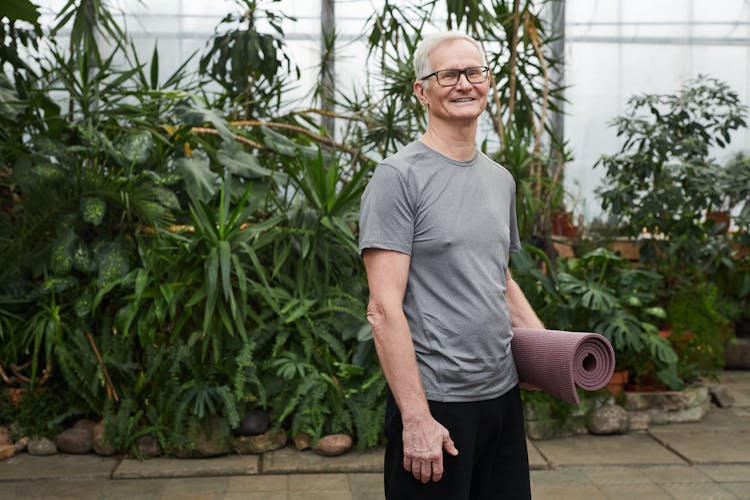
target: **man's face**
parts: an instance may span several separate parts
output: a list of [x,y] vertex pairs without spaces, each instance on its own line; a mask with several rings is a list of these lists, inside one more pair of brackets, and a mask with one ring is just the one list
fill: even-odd
[[[461,75],[457,84],[450,87],[441,87],[434,76],[424,81],[418,79],[414,86],[414,91],[421,103],[427,106],[430,119],[443,120],[456,123],[463,122],[470,122],[476,120],[486,108],[489,85],[489,80],[478,84],[469,83],[465,75]],[[457,69],[461,70],[472,67],[483,66],[483,61],[478,50],[470,41],[460,39],[445,41],[436,46],[429,55],[432,71],[451,69]]]

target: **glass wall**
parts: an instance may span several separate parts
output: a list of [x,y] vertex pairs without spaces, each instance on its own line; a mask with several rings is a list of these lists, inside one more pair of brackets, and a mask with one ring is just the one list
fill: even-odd
[[[601,212],[593,192],[600,182],[602,170],[591,168],[601,154],[612,154],[619,148],[614,129],[608,126],[614,117],[624,112],[627,99],[632,95],[644,93],[673,93],[683,82],[700,74],[706,74],[727,82],[745,105],[750,105],[750,0],[659,0],[567,0],[566,5],[566,56],[565,79],[568,86],[565,123],[565,134],[573,150],[574,160],[566,170],[566,185],[576,200],[575,210],[591,218]],[[727,150],[714,152],[720,162],[738,150],[750,153],[750,132],[747,128],[732,136],[733,142]]]

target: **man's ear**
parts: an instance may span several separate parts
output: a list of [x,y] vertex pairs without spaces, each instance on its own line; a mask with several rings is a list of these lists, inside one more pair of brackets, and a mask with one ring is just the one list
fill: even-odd
[[420,103],[424,106],[428,105],[428,100],[424,94],[425,89],[423,81],[418,80],[413,83],[413,91],[416,97]]

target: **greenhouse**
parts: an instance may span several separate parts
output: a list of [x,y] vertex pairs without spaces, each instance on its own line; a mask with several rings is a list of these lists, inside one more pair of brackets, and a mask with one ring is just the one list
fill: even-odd
[[[394,416],[415,406],[495,400],[520,382],[519,411],[534,498],[744,498],[750,495],[750,17],[749,0],[526,0],[5,0],[0,8],[0,484],[21,499],[32,479],[54,498],[140,496],[152,479],[159,497],[181,496],[177,478],[192,480],[212,498],[384,498],[395,498],[388,475]],[[437,485],[454,458],[449,445],[439,445],[431,482]],[[399,459],[408,473],[409,439],[407,428]],[[512,495],[500,478],[488,499]],[[70,463],[70,477],[56,476],[60,463]],[[581,374],[600,377],[592,384],[575,378]],[[417,397],[403,386],[416,379]],[[81,490],[60,486],[72,477]],[[555,337],[531,337],[530,329]]]

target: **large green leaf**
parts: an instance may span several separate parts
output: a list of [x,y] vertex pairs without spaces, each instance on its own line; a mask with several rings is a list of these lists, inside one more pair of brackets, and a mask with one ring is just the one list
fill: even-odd
[[0,17],[7,17],[9,20],[14,21],[18,20],[28,22],[35,25],[38,25],[38,19],[40,15],[38,11],[39,7],[29,0],[4,0],[2,8],[0,10]]
[[127,135],[120,144],[120,151],[130,165],[139,165],[144,163],[148,158],[150,152],[154,146],[154,143],[151,132],[147,130],[138,130]]
[[178,159],[175,163],[176,170],[181,174],[185,182],[190,198],[196,201],[206,202],[214,196],[219,176],[211,171],[209,159],[205,155],[194,153],[193,157],[185,157]]

